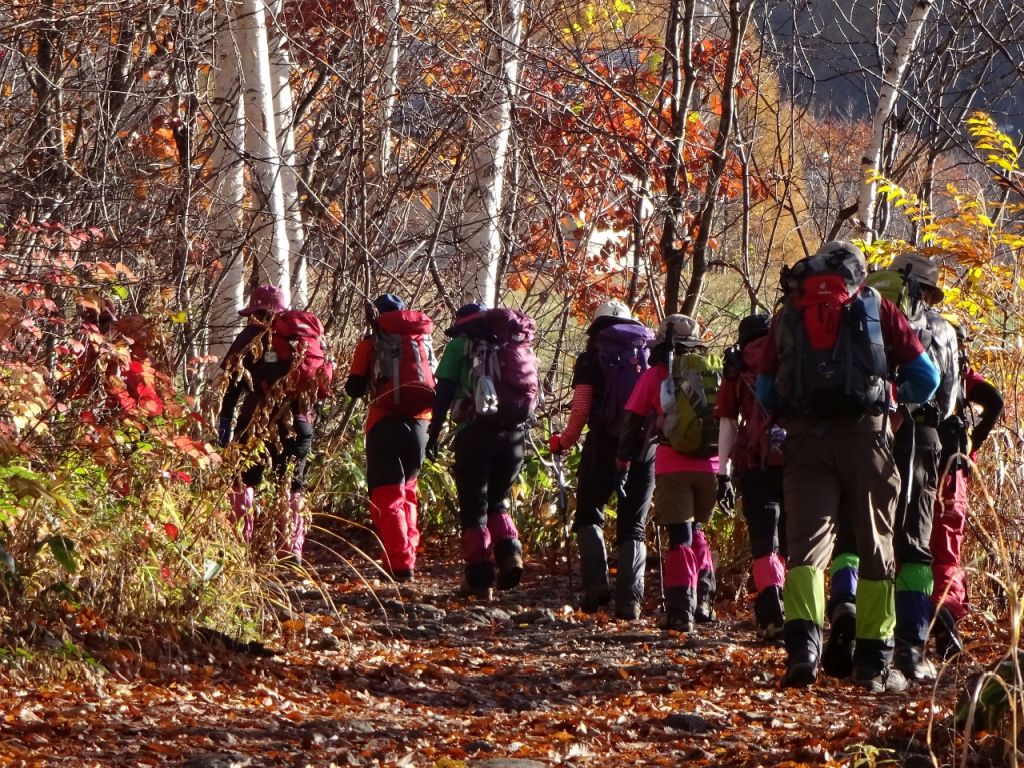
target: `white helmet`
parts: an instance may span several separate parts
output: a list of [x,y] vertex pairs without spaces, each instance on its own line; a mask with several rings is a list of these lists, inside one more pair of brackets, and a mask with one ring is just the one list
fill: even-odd
[[612,299],[600,305],[593,314],[592,322],[604,317],[608,317],[626,319],[632,319],[631,313],[628,307],[622,302],[616,299]]

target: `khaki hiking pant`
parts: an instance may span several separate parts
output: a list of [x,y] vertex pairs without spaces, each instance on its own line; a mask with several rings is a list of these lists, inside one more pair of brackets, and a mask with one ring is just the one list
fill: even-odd
[[839,520],[845,518],[856,542],[860,576],[857,598],[857,637],[880,642],[889,649],[895,623],[894,590],[895,567],[893,541],[896,503],[900,486],[892,451],[893,439],[886,419],[880,415],[868,415],[856,418],[814,419],[805,417],[793,418],[787,424],[783,489],[787,521],[787,550],[789,565],[785,590],[785,619],[823,627],[825,610],[824,575],[830,563]]

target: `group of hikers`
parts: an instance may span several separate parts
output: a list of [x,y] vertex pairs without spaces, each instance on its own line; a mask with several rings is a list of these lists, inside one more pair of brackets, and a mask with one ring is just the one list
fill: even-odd
[[[618,619],[640,620],[644,607],[648,512],[653,506],[660,565],[660,626],[683,633],[715,620],[715,563],[703,531],[716,509],[740,507],[749,530],[757,638],[786,648],[785,687],[809,687],[821,671],[877,693],[904,691],[909,681],[930,681],[937,673],[925,650],[931,636],[935,655],[946,659],[964,650],[957,624],[967,611],[961,552],[972,461],[1003,410],[1000,393],[969,366],[965,325],[935,308],[945,300],[938,265],[922,253],[899,254],[888,268],[869,272],[863,253],[854,244],[835,240],[781,273],[782,299],[774,316],[757,312],[739,320],[735,343],[721,355],[712,351],[706,330],[691,316],[670,314],[653,333],[616,299],[597,307],[573,371],[571,409],[563,429],[550,435],[549,448],[561,475],[561,457],[582,439],[573,524],[579,555],[582,612],[610,608]],[[469,303],[456,311],[440,361],[433,356],[433,321],[390,293],[373,300],[371,331],[355,348],[344,389],[351,398],[367,398],[366,469],[370,513],[382,546],[382,568],[399,583],[414,580],[419,543],[417,478],[425,458],[435,458],[449,419],[464,566],[461,594],[483,600],[520,584],[525,561],[508,497],[522,467],[540,390],[532,319],[521,311]],[[278,525],[279,551],[301,560],[303,532],[301,501],[314,403],[328,393],[332,373],[316,316],[286,309],[276,288],[262,285],[242,312],[251,320],[222,363],[230,378],[220,413],[220,442],[263,440],[277,472],[290,482],[292,516]],[[255,462],[241,474],[232,493],[233,516],[251,538],[254,495],[264,469]],[[605,511],[614,496],[616,532],[614,585],[605,538]]]

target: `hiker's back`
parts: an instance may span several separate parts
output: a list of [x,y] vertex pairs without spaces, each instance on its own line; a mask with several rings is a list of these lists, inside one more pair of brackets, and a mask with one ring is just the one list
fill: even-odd
[[784,273],[785,300],[775,324],[775,341],[778,363],[775,386],[782,403],[780,409],[785,415],[804,414],[827,418],[853,416],[869,412],[880,412],[886,406],[888,369],[881,327],[881,298],[877,292],[862,285],[865,274],[857,261],[825,253],[803,260]]
[[469,391],[459,406],[455,419],[461,421],[477,421],[503,428],[515,428],[529,423],[533,417],[539,394],[539,370],[532,344],[535,333],[535,324],[532,318],[518,310],[496,308],[485,312],[465,328],[469,373]]
[[638,322],[626,322],[612,325],[598,332],[594,338],[593,350],[601,375],[600,397],[593,405],[589,420],[590,429],[600,429],[614,435],[619,435],[625,405],[638,379],[648,367],[648,345],[654,334]]
[[374,350],[374,359],[371,387],[372,405],[381,412],[406,418],[427,418],[435,396],[434,359],[432,341],[433,321],[422,312],[402,309],[379,314],[372,335]]

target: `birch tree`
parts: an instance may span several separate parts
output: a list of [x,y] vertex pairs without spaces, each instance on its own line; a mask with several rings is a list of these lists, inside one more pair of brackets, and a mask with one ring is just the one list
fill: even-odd
[[519,48],[522,36],[523,0],[496,0],[484,22],[492,36],[487,51],[480,108],[471,118],[476,128],[476,145],[471,154],[470,183],[462,218],[462,246],[467,273],[463,291],[465,300],[481,300],[493,305],[497,303],[498,295],[499,264],[502,247],[502,234],[500,222],[511,128],[511,112],[518,85],[519,65]]
[[269,60],[273,91],[274,124],[280,161],[280,175],[285,214],[284,221],[290,257],[291,301],[296,308],[306,307],[308,300],[308,287],[307,262],[305,252],[305,235],[300,206],[298,178],[295,167],[296,158],[294,121],[295,115],[291,82],[292,64],[289,48],[289,37],[283,25],[282,15],[284,11],[283,0],[272,0],[270,7],[272,23],[269,30]]
[[214,98],[211,108],[215,142],[209,162],[208,190],[211,200],[211,238],[220,251],[223,268],[215,284],[215,296],[209,323],[208,353],[221,360],[240,327],[239,310],[244,306],[245,264],[242,248],[244,238],[242,209],[245,189],[242,155],[245,139],[245,118],[239,78],[239,51],[236,44],[234,18],[239,4],[237,0],[224,0],[216,7],[219,12],[214,57]]
[[877,102],[871,122],[871,137],[861,163],[861,185],[858,201],[858,225],[866,239],[870,240],[874,233],[876,185],[874,175],[880,171],[885,127],[894,109],[911,58],[933,5],[933,0],[916,0],[905,27],[891,58],[885,68]]
[[286,304],[291,304],[290,269],[291,265],[281,167],[281,159],[276,128],[277,118],[274,100],[265,5],[262,0],[241,0],[239,7],[238,31],[239,65],[245,115],[245,149],[252,161],[251,172],[255,195],[261,204],[261,225],[253,229],[255,236],[251,242],[257,251],[257,257],[264,279],[281,290]]

